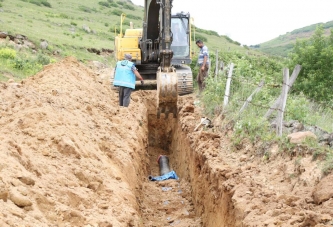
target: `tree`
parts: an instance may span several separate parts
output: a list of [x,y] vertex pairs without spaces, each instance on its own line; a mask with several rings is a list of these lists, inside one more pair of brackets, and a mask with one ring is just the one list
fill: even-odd
[[302,65],[302,69],[293,88],[293,92],[298,93],[303,93],[310,99],[329,105],[333,105],[332,101],[333,99],[333,30],[331,30],[330,36],[326,37],[324,34],[324,30],[322,25],[316,27],[315,32],[311,38],[307,40],[297,40],[295,45],[290,55],[291,62],[290,67],[291,68],[298,64]]

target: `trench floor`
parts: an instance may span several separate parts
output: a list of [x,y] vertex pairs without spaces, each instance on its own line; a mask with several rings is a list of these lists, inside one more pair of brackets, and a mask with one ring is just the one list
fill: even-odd
[[[203,225],[200,217],[196,215],[195,208],[192,199],[191,187],[190,183],[178,175],[179,180],[172,179],[163,181],[149,181],[147,175],[147,181],[143,182],[140,200],[140,204],[143,226],[148,227],[158,226],[198,227]],[[171,130],[166,130],[165,121],[154,121],[153,125],[149,126],[155,128],[149,132],[158,130],[160,135],[156,140],[161,140],[159,143],[155,141],[150,141],[148,149],[149,159],[149,165],[148,169],[149,175],[155,176],[159,176],[159,166],[157,162],[158,155],[167,155],[169,159],[170,168],[178,174],[176,169],[174,169],[172,165],[173,161],[170,157],[170,152],[166,150],[166,140],[163,131],[169,131]],[[173,141],[167,141],[169,143]],[[164,144],[162,145],[156,145],[158,144]]]

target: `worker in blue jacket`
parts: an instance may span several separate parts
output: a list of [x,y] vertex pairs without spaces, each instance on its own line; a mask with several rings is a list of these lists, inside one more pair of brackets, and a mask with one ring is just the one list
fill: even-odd
[[115,75],[113,85],[117,87],[119,87],[119,106],[129,107],[131,92],[135,89],[135,85],[136,77],[140,80],[142,85],[144,84],[143,78],[137,70],[134,64],[131,60],[132,60],[132,56],[129,54],[125,54],[125,59],[117,62],[115,70]]

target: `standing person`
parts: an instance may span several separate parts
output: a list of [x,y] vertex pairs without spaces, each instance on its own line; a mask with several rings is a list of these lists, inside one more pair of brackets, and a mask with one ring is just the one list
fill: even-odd
[[144,84],[143,78],[142,77],[137,70],[133,62],[131,62],[132,56],[129,54],[125,54],[125,59],[121,61],[118,61],[115,68],[115,75],[113,85],[119,87],[119,105],[122,106],[127,107],[129,106],[131,93],[135,88],[135,83],[136,77],[140,80],[142,85]]
[[205,87],[205,80],[208,75],[209,65],[209,54],[207,46],[205,46],[202,40],[198,40],[197,39],[196,44],[200,49],[200,52],[198,58],[199,71],[198,74],[197,79],[199,87],[199,92],[201,93]]

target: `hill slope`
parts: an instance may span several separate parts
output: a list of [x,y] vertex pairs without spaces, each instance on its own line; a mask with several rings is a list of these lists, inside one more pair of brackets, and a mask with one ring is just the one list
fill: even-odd
[[[1,27],[0,32],[5,32],[11,35],[16,35],[18,34],[26,36],[39,47],[40,40],[46,40],[49,44],[48,49],[51,53],[55,51],[59,52],[64,56],[74,56],[81,60],[96,60],[96,51],[100,54],[98,50],[107,49],[113,50],[114,44],[115,30],[119,33],[120,21],[120,15],[125,12],[126,16],[123,26],[124,29],[128,28],[131,20],[137,28],[142,27],[143,7],[135,5],[130,0],[113,0],[95,1],[83,0],[79,1],[71,0],[14,0],[16,1],[3,0],[0,5]],[[212,49],[219,49],[243,51],[248,51],[231,40],[199,28],[197,33],[198,37],[204,37],[208,46]],[[198,50],[194,45],[193,52]],[[94,52],[92,56],[89,52]]]
[[333,29],[333,21],[330,21],[326,23],[320,23],[307,26],[302,28],[296,29],[269,41],[254,46],[250,46],[250,47],[271,55],[285,56],[289,55],[288,54],[292,49],[297,39],[306,39],[312,36],[317,26],[318,26],[322,25],[325,30],[325,32],[328,36],[330,34],[330,30]]

